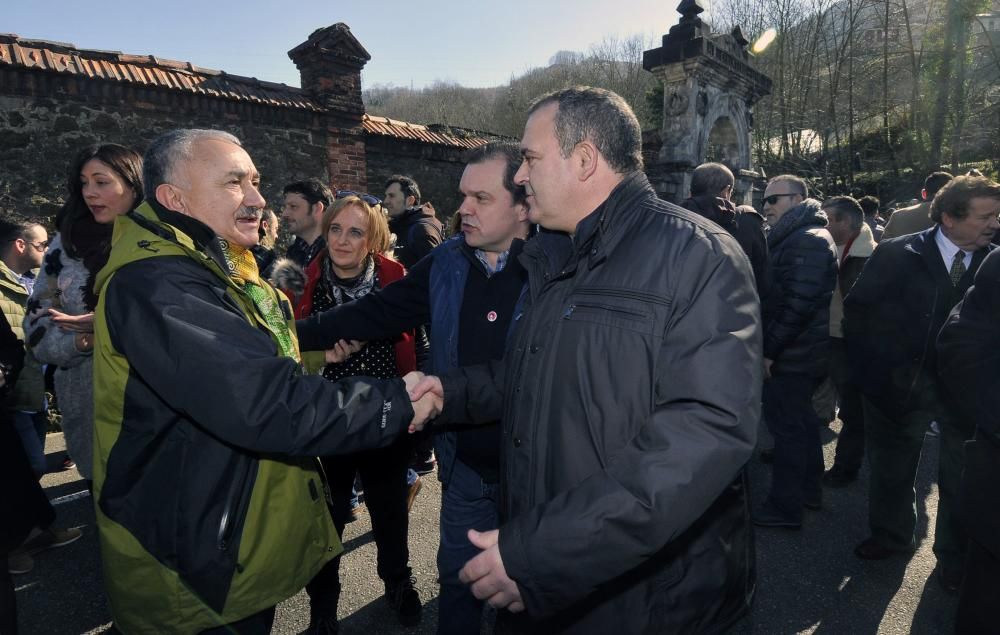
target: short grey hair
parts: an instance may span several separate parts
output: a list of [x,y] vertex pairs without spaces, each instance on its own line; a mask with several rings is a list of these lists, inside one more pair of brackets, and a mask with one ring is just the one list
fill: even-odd
[[641,148],[641,127],[632,109],[620,95],[604,89],[584,86],[576,86],[544,95],[533,102],[529,109],[529,117],[541,108],[554,103],[558,107],[554,120],[555,135],[558,140],[562,157],[567,158],[578,143],[587,140],[592,142],[612,169],[619,174],[626,174],[644,169]]
[[173,172],[176,165],[180,162],[191,158],[194,144],[203,140],[217,140],[229,142],[242,147],[240,140],[232,134],[220,130],[200,129],[175,129],[160,135],[153,141],[145,153],[143,160],[143,185],[145,198],[150,201],[155,200],[158,186],[165,183],[173,183],[175,176]]
[[718,197],[726,187],[732,188],[735,184],[735,178],[733,172],[723,164],[711,162],[702,164],[694,169],[690,188],[692,196],[709,195]]
[[791,193],[798,193],[804,198],[808,198],[808,186],[805,180],[796,176],[788,174],[784,174],[773,177],[769,182],[768,185],[780,182],[790,182],[793,186]]

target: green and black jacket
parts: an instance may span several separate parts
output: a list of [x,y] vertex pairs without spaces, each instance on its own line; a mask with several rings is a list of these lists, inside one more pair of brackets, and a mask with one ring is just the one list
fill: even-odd
[[[95,496],[105,578],[116,627],[124,633],[189,633],[238,620],[265,609],[298,592],[326,562],[343,551],[325,504],[324,485],[312,457],[386,446],[403,434],[413,414],[402,380],[355,379],[332,383],[319,376],[304,376],[296,360],[281,356],[273,334],[249,297],[229,276],[218,240],[205,224],[146,203],[116,221],[111,258],[96,280],[100,298],[95,317],[94,385],[95,395]],[[284,308],[294,334],[291,309],[282,295],[267,287]]]

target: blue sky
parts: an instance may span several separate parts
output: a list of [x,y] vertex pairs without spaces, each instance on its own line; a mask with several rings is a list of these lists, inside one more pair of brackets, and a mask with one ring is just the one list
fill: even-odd
[[71,43],[80,48],[115,50],[133,54],[150,54],[265,80],[298,86],[299,75],[286,52],[306,39],[314,29],[344,21],[373,57],[363,72],[363,85],[383,84],[422,87],[436,80],[456,81],[467,86],[490,86],[505,83],[510,77],[545,64],[559,50],[584,51],[607,36],[627,36],[636,33],[659,39],[676,21],[678,0],[511,0],[495,2],[440,0],[434,2],[303,0],[230,2],[226,0],[166,0],[162,2],[107,0],[48,0],[44,2],[1,0],[0,33],[16,33],[23,38],[52,40]]

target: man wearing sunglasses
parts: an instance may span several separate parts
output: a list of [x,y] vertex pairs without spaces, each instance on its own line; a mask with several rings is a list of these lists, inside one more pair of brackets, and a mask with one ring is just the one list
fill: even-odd
[[837,264],[834,240],[826,228],[828,221],[818,201],[809,198],[806,181],[791,175],[773,177],[765,190],[763,211],[770,228],[767,240],[771,262],[771,284],[762,302],[763,315],[765,380],[763,391],[763,415],[774,440],[772,486],[765,503],[755,512],[754,523],[761,526],[797,529],[801,527],[804,509],[820,509],[822,496],[821,479],[824,467],[818,417],[812,407],[812,395],[828,372],[829,346],[829,308],[837,277]]
[[[16,215],[5,215],[0,221],[0,236],[3,240],[0,253],[0,300],[3,304],[2,309],[16,334],[23,340],[23,330],[21,326],[25,313],[25,308],[34,284],[36,272],[41,265],[49,241],[46,229],[41,225]],[[13,411],[13,420],[23,441],[33,469],[39,478],[45,473],[44,441],[48,423],[44,405],[44,384],[41,365],[29,351],[25,356],[24,365],[8,404]]]

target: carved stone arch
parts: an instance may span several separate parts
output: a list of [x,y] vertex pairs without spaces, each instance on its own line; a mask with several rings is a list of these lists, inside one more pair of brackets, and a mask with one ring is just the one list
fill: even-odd
[[749,129],[745,107],[741,107],[741,101],[728,95],[719,95],[711,106],[706,116],[699,152],[702,161],[713,161],[724,163],[734,171],[749,170],[751,166]]

